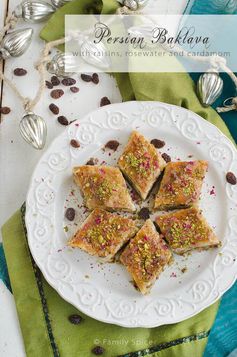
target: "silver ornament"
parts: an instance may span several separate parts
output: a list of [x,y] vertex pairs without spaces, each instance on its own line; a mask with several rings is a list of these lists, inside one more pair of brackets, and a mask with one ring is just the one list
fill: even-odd
[[0,46],[0,58],[6,59],[10,57],[18,57],[22,55],[27,49],[29,46],[31,42],[33,33],[33,29],[29,28],[25,28],[27,29],[22,29],[13,31],[7,34],[3,39]]
[[220,76],[218,72],[214,70],[210,70],[199,77],[197,85],[197,93],[202,104],[206,107],[212,105],[215,101],[221,94],[223,89],[223,81]]
[[24,0],[23,2],[16,7],[13,13],[17,18],[21,18],[25,21],[35,23],[43,21],[47,19],[51,15],[55,12],[55,8],[50,4],[40,0]]
[[71,0],[51,0],[52,5],[56,8],[60,8],[61,7],[67,3],[73,1]]
[[148,0],[119,0],[119,4],[120,3],[124,6],[128,7],[130,10],[135,11],[142,8],[147,4]]
[[[55,55],[52,59],[47,65],[47,70],[52,74],[54,74],[59,77],[67,77],[73,74],[77,68],[75,57],[70,54],[66,53],[60,53]],[[68,71],[69,72],[65,72],[65,67]]]
[[102,42],[96,44],[92,41],[94,40],[87,39],[81,44],[81,48],[80,50],[82,59],[89,64],[90,64],[98,68],[105,70],[109,68],[110,64],[110,62],[108,56],[106,56],[106,48]]
[[20,132],[25,141],[31,145],[36,149],[40,150],[44,148],[45,142],[46,142],[47,130],[46,124],[43,118],[31,112],[29,112],[24,115],[19,124]]

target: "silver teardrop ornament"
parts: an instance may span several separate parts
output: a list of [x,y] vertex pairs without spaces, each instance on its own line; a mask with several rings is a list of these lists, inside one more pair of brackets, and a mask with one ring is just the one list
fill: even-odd
[[[74,57],[70,54],[66,53],[60,53],[55,55],[52,59],[47,65],[47,69],[50,73],[60,77],[67,77],[73,74],[77,69],[76,61]],[[67,72],[65,72],[65,69],[67,69]]]
[[200,100],[202,104],[206,107],[212,105],[215,101],[221,94],[223,89],[223,81],[220,76],[218,72],[214,70],[210,70],[199,77],[197,85],[197,93]]
[[73,1],[71,0],[51,0],[52,5],[56,8],[60,8],[61,7],[69,2]]
[[12,57],[18,57],[22,55],[27,49],[29,46],[31,42],[33,33],[33,29],[29,28],[25,28],[27,29],[22,29],[13,31],[7,34],[3,39],[0,46],[0,58],[7,59],[5,58]]
[[19,124],[20,132],[25,141],[31,145],[36,149],[40,150],[44,148],[45,142],[46,142],[47,130],[46,124],[43,118],[31,112],[29,112],[24,115]]
[[135,11],[142,8],[147,4],[148,0],[119,0],[120,3],[125,6],[129,8],[130,10]]
[[110,61],[109,60],[107,55],[106,57],[106,48],[103,43],[99,42],[101,43],[96,44],[92,41],[90,39],[86,39],[82,44],[80,50],[82,59],[89,64],[90,64],[96,67],[104,70],[108,69],[110,65]]
[[43,21],[47,19],[55,12],[55,8],[50,4],[40,0],[25,0],[15,8],[14,13],[14,14],[17,18],[21,18],[25,21],[35,23]]

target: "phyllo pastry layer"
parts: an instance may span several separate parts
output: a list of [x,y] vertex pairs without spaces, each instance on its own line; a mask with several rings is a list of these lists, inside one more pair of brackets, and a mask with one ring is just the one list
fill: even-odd
[[119,159],[118,164],[123,173],[128,179],[140,195],[143,200],[145,200],[153,185],[157,179],[164,168],[166,164],[160,154],[157,150],[150,142],[145,139],[145,137],[136,131],[133,131],[131,135],[123,153]]
[[184,209],[156,217],[156,222],[170,247],[174,252],[178,254],[182,254],[190,250],[198,248],[201,249],[206,249],[219,246],[220,243],[218,239],[212,229],[208,224],[206,220],[201,213],[202,212],[195,207]]
[[95,209],[88,217],[79,229],[68,243],[71,247],[80,248],[89,254],[98,257],[107,262],[112,260],[121,247],[132,237],[136,234],[137,230],[136,223],[134,220],[100,209]]
[[191,205],[196,204],[199,199],[203,182],[208,165],[207,161],[190,161],[188,162],[172,162],[168,163],[165,169],[163,178],[162,179],[159,190],[156,196],[154,205],[154,209],[159,210],[165,210],[190,207]]
[[149,218],[138,232],[134,238],[132,238],[120,257],[121,262],[124,264],[128,271],[132,276],[135,284],[142,294],[146,294],[149,293],[156,280],[166,265],[166,264],[170,262],[172,255],[165,241],[161,238],[156,230],[154,225]]
[[86,165],[82,166],[73,168],[74,180],[79,187],[84,197],[86,206],[90,209],[99,208],[107,209],[113,211],[119,210],[128,211],[134,211],[135,209],[134,205],[129,194],[125,181],[122,174],[118,168],[107,166],[91,166]]

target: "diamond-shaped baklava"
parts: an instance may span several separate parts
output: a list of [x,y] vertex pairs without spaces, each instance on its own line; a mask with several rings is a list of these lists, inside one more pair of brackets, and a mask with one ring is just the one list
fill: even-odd
[[133,131],[131,135],[123,153],[119,159],[118,164],[123,173],[131,183],[144,201],[149,193],[153,185],[165,167],[166,163],[163,159],[160,154],[157,150],[150,142],[145,139],[145,137],[136,131]]
[[129,194],[125,181],[122,174],[118,168],[107,166],[91,166],[86,165],[82,166],[73,168],[74,180],[79,187],[84,197],[86,205],[89,209],[100,208],[107,209],[113,211],[119,210],[128,211],[134,211],[135,209],[134,205]]
[[161,182],[160,187],[155,199],[154,208],[156,210],[167,210],[172,209],[189,207],[197,203],[199,199],[203,182],[208,165],[207,161],[203,161],[199,161],[179,162],[172,162],[168,163],[165,169],[163,178]]
[[166,265],[170,262],[172,255],[165,241],[161,238],[156,230],[154,225],[149,218],[138,232],[135,237],[131,239],[129,243],[120,256],[120,261],[124,264],[128,271],[132,276],[136,287],[140,290],[143,295],[149,293],[156,280]]
[[212,229],[208,224],[206,220],[201,213],[202,212],[195,207],[191,207],[191,208],[179,210],[178,211],[162,215],[156,218],[156,222],[170,247],[174,252],[178,254],[182,254],[190,250],[198,248],[201,249],[206,249],[219,246],[220,243],[218,239]]
[[95,209],[88,217],[79,229],[68,243],[71,247],[80,248],[89,254],[98,257],[107,262],[112,260],[121,247],[132,237],[136,234],[137,230],[136,223],[134,220],[100,209]]

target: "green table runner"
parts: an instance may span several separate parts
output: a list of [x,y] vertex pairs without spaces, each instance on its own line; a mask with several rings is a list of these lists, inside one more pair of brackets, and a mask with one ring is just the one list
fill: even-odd
[[[149,329],[129,329],[103,323],[86,316],[79,312],[72,306],[64,301],[46,282],[30,255],[24,225],[24,206],[3,227],[3,242],[12,286],[26,349],[27,355],[31,357],[52,356],[75,357],[86,357],[93,356],[91,349],[96,345],[101,345],[105,350],[102,356],[109,357],[121,356],[134,357],[139,356],[168,357],[177,356],[188,357],[193,356],[197,357],[202,356],[210,329],[213,323],[218,307],[217,302],[194,317],[180,323]],[[205,109],[201,106],[194,90],[194,85],[188,74],[184,73],[177,74],[171,73],[133,73],[129,74],[114,74],[124,100],[157,100],[189,108],[217,126],[231,139],[230,133],[218,114],[211,108]],[[116,8],[116,2],[112,0],[97,1],[87,0],[78,0],[68,4],[59,10],[52,17],[41,33],[42,39],[51,40],[63,36],[63,27],[64,15],[69,13],[114,12]],[[68,317],[78,312],[84,320],[80,325],[74,325],[69,322]]]

